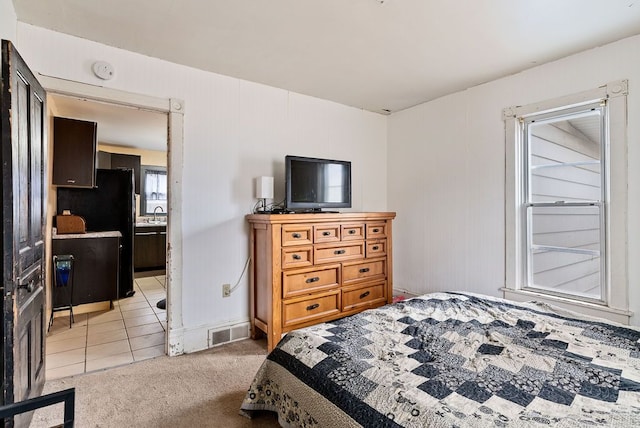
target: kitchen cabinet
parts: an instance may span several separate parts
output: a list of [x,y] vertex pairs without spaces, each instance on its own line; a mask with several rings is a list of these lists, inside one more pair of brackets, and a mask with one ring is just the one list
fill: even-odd
[[113,153],[102,151],[98,151],[98,169],[130,169],[134,171],[134,185],[136,194],[140,194],[141,164],[141,157],[138,155],[123,154],[117,153]]
[[[118,286],[120,261],[120,232],[95,232],[95,233],[61,235],[53,235],[52,244],[52,255],[58,255],[69,254],[74,256],[73,273],[73,288],[72,301],[73,305],[118,300]],[[52,298],[53,307],[64,306],[69,302],[61,301],[56,301],[56,293],[53,289]]]
[[166,265],[166,225],[146,225],[136,226],[135,230],[134,245],[134,270],[138,271],[160,269],[165,269]]
[[96,153],[97,123],[93,122],[60,117],[54,117],[53,132],[53,184],[62,187],[95,187]]

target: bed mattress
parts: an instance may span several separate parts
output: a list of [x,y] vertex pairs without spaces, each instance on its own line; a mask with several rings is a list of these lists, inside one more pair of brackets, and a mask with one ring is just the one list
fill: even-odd
[[254,410],[275,411],[283,427],[470,427],[485,426],[512,427],[640,426],[640,330],[579,315],[539,303],[519,303],[467,293],[435,293],[397,303],[334,321],[290,332],[268,356],[249,388],[240,412],[249,416]]

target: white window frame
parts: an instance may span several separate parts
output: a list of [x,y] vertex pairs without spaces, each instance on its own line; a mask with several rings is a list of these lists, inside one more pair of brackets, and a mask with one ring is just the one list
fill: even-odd
[[[505,189],[505,278],[504,297],[516,301],[536,300],[550,303],[591,316],[599,316],[628,325],[630,319],[627,265],[627,226],[628,222],[627,207],[627,108],[628,80],[613,81],[595,89],[543,102],[522,106],[509,107],[503,110],[503,118],[505,122],[506,164]],[[527,251],[523,232],[525,225],[523,183],[525,179],[525,166],[523,161],[523,125],[520,119],[535,114],[549,113],[601,101],[607,102],[606,127],[608,131],[609,157],[607,172],[609,203],[604,205],[606,222],[605,245],[606,263],[602,302],[592,302],[565,296],[558,296],[525,287],[526,267],[524,261]]]

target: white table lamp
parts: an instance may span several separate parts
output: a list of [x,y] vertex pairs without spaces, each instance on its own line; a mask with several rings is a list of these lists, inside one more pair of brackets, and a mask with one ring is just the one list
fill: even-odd
[[273,199],[274,195],[274,178],[266,176],[256,177],[256,188],[255,197],[258,199],[262,199],[262,211],[266,211],[266,199]]

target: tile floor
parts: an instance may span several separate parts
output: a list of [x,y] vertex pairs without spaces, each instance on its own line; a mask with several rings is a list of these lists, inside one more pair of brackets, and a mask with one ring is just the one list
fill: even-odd
[[135,295],[131,297],[114,302],[114,310],[75,315],[72,328],[69,328],[69,317],[65,316],[55,318],[46,340],[46,379],[54,379],[135,362],[165,354],[166,311],[156,307],[156,303],[166,297],[165,282],[165,275],[136,278],[134,283]]

